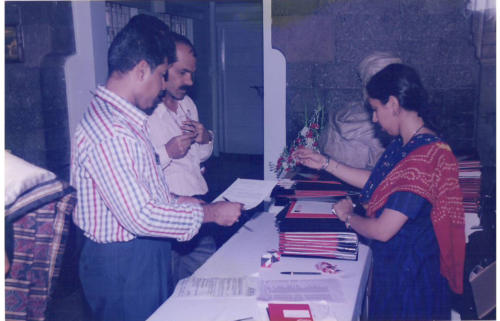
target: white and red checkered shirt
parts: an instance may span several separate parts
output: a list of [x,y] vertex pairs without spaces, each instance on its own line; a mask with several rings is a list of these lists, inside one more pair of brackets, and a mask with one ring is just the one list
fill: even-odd
[[71,183],[77,190],[78,201],[73,220],[84,232],[87,237],[99,243],[120,242],[128,241],[138,236],[167,237],[179,240],[190,240],[198,231],[203,221],[203,210],[200,205],[188,204],[179,204],[170,194],[156,154],[150,141],[146,127],[146,114],[122,98],[103,87],[98,87],[97,92],[75,133],[72,155],[71,170]]

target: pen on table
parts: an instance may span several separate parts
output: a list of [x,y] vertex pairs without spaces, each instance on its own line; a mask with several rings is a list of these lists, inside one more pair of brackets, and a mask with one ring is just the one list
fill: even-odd
[[299,272],[291,271],[287,271],[283,272],[279,272],[282,274],[291,275],[321,275],[321,272],[303,272],[297,271]]

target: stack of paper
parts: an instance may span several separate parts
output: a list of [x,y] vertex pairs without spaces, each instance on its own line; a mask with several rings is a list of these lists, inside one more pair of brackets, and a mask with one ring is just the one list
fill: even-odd
[[358,196],[359,192],[358,189],[334,179],[322,180],[314,180],[302,179],[298,175],[290,182],[294,182],[289,186],[284,186],[280,183],[272,190],[271,197],[274,197],[275,204],[280,206],[287,205],[293,201],[310,201],[335,202],[339,199],[349,196]]
[[296,256],[324,257],[351,260],[356,260],[358,252],[358,237],[356,233],[351,230],[347,230],[344,223],[337,218],[332,212],[333,202],[309,201],[299,200],[290,203],[277,217],[276,221],[279,232],[279,250],[283,255]]
[[458,162],[459,170],[459,183],[462,190],[463,196],[463,204],[465,213],[475,214],[479,214],[479,206],[481,183],[481,164],[479,160],[463,160]]

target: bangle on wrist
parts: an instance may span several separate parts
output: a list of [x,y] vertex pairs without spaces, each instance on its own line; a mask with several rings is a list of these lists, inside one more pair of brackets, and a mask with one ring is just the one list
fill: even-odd
[[351,227],[350,221],[352,216],[353,216],[352,212],[351,214],[348,214],[345,221],[345,225],[347,229],[350,229]]
[[326,170],[329,165],[330,161],[330,157],[328,156],[326,156],[326,160],[324,164],[321,167],[322,170]]

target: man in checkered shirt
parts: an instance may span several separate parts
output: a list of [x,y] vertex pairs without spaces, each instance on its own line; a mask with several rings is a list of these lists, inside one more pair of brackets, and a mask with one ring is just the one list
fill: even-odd
[[96,320],[144,320],[156,310],[169,296],[170,280],[171,238],[181,241],[191,239],[205,222],[214,222],[223,226],[233,225],[241,214],[241,204],[225,202],[201,205],[188,197],[176,198],[170,194],[146,127],[147,117],[157,103],[159,93],[165,87],[164,76],[176,50],[166,25],[155,17],[146,15],[138,15],[131,19],[113,40],[108,52],[108,63],[109,75],[105,86],[99,86],[75,133],[72,156],[71,175],[72,184],[77,189],[78,203],[73,219],[86,237],[81,253],[79,273],[84,293]]

